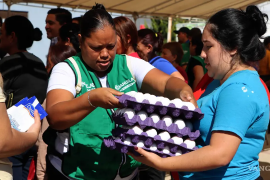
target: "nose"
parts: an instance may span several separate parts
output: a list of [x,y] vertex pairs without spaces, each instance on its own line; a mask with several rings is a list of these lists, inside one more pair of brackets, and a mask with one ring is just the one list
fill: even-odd
[[205,59],[206,58],[206,54],[204,50],[205,49],[203,49],[200,56]]
[[101,50],[100,54],[100,58],[106,60],[108,59],[109,55],[108,50],[105,48]]
[[50,28],[49,27],[49,24],[47,22],[45,28],[46,29]]

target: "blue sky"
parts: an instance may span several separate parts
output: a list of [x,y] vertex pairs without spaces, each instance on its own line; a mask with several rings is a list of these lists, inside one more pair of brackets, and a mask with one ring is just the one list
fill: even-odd
[[[38,57],[45,63],[46,63],[46,56],[48,52],[50,41],[51,40],[47,39],[45,28],[45,21],[49,8],[44,8],[34,7],[22,5],[17,5],[15,4],[11,6],[11,10],[18,11],[27,11],[29,20],[31,21],[34,26],[34,27],[38,27],[42,32],[43,33],[42,40],[34,43],[33,45],[28,51],[34,54]],[[259,7],[263,12],[267,13],[270,18],[270,2],[266,2],[259,5]],[[81,12],[77,12],[71,11],[72,15],[72,17],[78,17],[84,14],[86,11]],[[6,5],[1,0],[0,3],[0,9],[4,10],[8,9]],[[265,35],[266,36],[270,36],[270,23],[268,23],[268,29],[269,29]],[[113,14],[113,17],[115,17],[119,15],[120,14]],[[135,25],[139,26],[139,22]],[[51,6],[51,8],[56,8],[52,6]],[[141,20],[140,23],[142,23]]]

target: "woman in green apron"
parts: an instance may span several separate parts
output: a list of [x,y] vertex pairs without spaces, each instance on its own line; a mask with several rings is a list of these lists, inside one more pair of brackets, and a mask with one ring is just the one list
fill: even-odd
[[162,95],[172,99],[179,98],[196,104],[190,87],[183,81],[177,78],[172,77],[156,69],[148,63],[142,60],[125,55],[116,55],[116,50],[117,36],[112,18],[102,5],[98,4],[83,16],[81,27],[81,34],[79,34],[81,53],[58,64],[53,68],[48,88],[47,101],[48,120],[50,127],[45,133],[43,137],[48,146],[47,164],[48,178],[61,180],[62,179],[98,180],[111,179],[135,179],[137,175],[137,168],[140,164],[129,156],[106,148],[103,144],[103,138],[110,136],[111,132],[116,126],[111,117],[114,110],[120,106],[119,102],[115,95],[119,95],[131,91],[139,91],[146,92],[157,95]]

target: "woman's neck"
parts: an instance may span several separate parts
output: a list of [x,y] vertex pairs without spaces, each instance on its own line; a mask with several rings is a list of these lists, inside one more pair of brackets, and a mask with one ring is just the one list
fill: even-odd
[[233,74],[239,71],[246,70],[250,70],[255,71],[255,69],[251,66],[243,64],[238,64],[238,65],[234,67],[225,75],[223,79],[220,80],[220,84],[222,84]]
[[173,60],[172,65],[176,68],[180,67],[179,66],[179,64],[178,64],[174,61]]
[[127,54],[127,55],[135,52],[133,47],[130,45],[127,50],[125,54]]
[[6,52],[10,55],[11,55],[21,52],[26,52],[26,50],[20,50],[16,47],[12,47]]

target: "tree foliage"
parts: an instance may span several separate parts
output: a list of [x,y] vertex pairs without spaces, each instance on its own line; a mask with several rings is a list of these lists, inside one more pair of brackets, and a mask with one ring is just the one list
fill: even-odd
[[[151,23],[152,27],[150,28],[145,22],[145,27],[148,28],[152,29],[154,32],[158,32],[161,33],[164,39],[164,43],[168,42],[167,41],[168,25],[168,18],[152,17],[151,19]],[[173,18],[172,23],[172,36],[172,40],[175,40],[176,36],[175,32],[174,34],[173,31],[178,29],[176,29],[176,24],[181,23],[185,23],[189,21],[184,19],[178,18]]]

